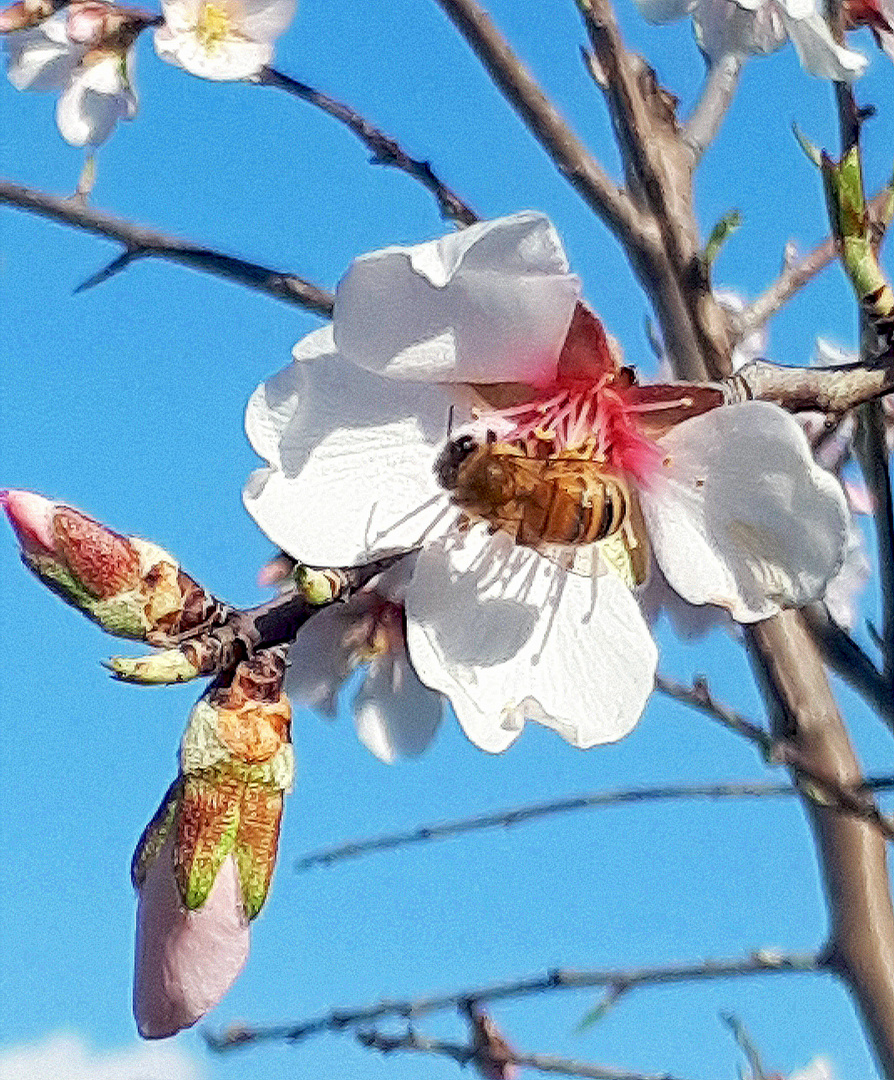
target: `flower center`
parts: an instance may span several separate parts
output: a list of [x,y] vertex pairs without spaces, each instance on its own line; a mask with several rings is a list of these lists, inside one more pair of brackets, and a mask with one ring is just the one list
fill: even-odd
[[643,407],[626,401],[623,394],[609,384],[608,378],[592,384],[555,385],[546,390],[541,398],[507,408],[479,413],[478,419],[493,427],[500,441],[521,444],[529,457],[575,456],[630,473],[639,479],[661,460],[661,452],[655,443],[640,432],[636,424],[636,417]]
[[375,601],[367,612],[359,619],[356,627],[350,636],[354,663],[363,663],[382,658],[400,656],[404,651],[404,633],[403,608],[401,604],[376,596]]
[[232,19],[226,10],[212,3],[205,3],[200,10],[197,19],[195,29],[196,36],[205,50],[210,52],[217,48],[222,41],[231,36]]

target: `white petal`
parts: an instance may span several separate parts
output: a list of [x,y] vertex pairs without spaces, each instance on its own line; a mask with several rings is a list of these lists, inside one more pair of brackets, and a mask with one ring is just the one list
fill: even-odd
[[445,438],[451,404],[459,399],[456,390],[421,384],[390,382],[349,364],[335,353],[318,361],[294,364],[257,390],[248,410],[248,434],[256,448],[272,465],[251,475],[243,495],[246,507],[268,537],[299,561],[316,566],[345,566],[416,546],[435,526],[444,532],[457,517],[434,475],[433,466]]
[[180,67],[196,76],[216,81],[241,80],[254,75],[272,59],[273,51],[270,43],[249,41],[239,38],[230,38],[217,42],[209,51],[199,40],[191,28],[179,29],[161,27],[154,32],[154,43],[157,54],[163,59]]
[[489,538],[480,526],[468,532],[463,548],[439,544],[421,552],[406,599],[408,652],[421,681],[447,695],[469,740],[483,749],[498,753],[514,742],[526,719],[538,721],[581,749],[620,738],[635,726],[653,686],[657,652],[632,594],[613,573],[589,580],[566,572],[528,548],[516,547],[503,533]]
[[173,838],[169,838],[148,870],[138,901],[134,986],[134,1014],[140,1034],[145,1038],[165,1038],[196,1022],[223,997],[243,967],[249,952],[249,925],[244,915],[238,873],[232,854],[226,858],[202,907],[188,912],[181,903],[173,872]]
[[636,0],[636,6],[645,19],[654,23],[663,23],[682,18],[693,10],[700,0]]
[[99,145],[109,137],[119,119],[131,118],[136,113],[136,100],[122,71],[121,57],[113,56],[80,68],[74,74],[71,82],[57,103],[56,118],[60,132],[69,143],[76,146]]
[[818,77],[850,82],[863,74],[869,61],[862,54],[838,45],[834,40],[824,17],[815,11],[802,17],[791,17],[783,9],[783,17],[788,33],[794,44],[802,65],[806,71]]
[[835,1080],[835,1072],[829,1060],[824,1057],[818,1057],[802,1070],[800,1070],[789,1077],[789,1080]]
[[830,581],[826,589],[824,599],[832,620],[850,631],[856,623],[859,612],[860,598],[871,575],[872,567],[864,547],[861,531],[851,521],[848,536],[848,541],[844,562],[840,570]]
[[271,43],[286,30],[294,17],[297,5],[296,0],[243,0],[241,17],[239,21],[241,31],[248,37],[257,42]]
[[[7,70],[8,78],[16,89],[49,90],[60,90],[67,85],[84,52],[83,47],[71,45],[67,40],[56,41],[44,32],[44,26],[59,19],[55,16],[39,27],[5,34],[5,42],[9,55]],[[62,25],[64,29],[64,11]]]
[[551,381],[580,291],[579,279],[567,273],[567,261],[554,227],[541,214],[525,213],[491,222],[483,222],[437,240],[411,248],[393,247],[357,258],[338,287],[333,322],[337,347],[351,362],[394,378],[448,382],[483,382],[520,381],[539,385]]
[[334,604],[322,610],[303,625],[290,649],[286,680],[286,690],[293,703],[310,708],[329,718],[335,718],[338,710],[337,695],[354,666],[351,658],[352,647],[345,637],[354,620],[362,614],[356,597],[343,604]]
[[742,55],[771,53],[785,43],[788,36],[779,11],[774,3],[762,2],[755,4],[753,11],[744,4],[728,0],[703,0],[694,13],[694,29],[700,48],[714,61],[727,54]]
[[751,622],[774,615],[783,605],[802,605],[822,595],[827,583],[841,565],[847,540],[848,518],[844,495],[836,479],[813,463],[804,433],[789,415],[770,403],[752,402],[719,408],[681,424],[659,441],[667,454],[658,472],[639,493],[656,559],[672,587],[691,603],[713,603],[728,608],[736,621]]
[[443,698],[421,684],[406,655],[374,660],[369,664],[367,674],[355,698],[353,709],[359,739],[377,758],[390,763],[398,756],[414,756],[420,754],[430,745],[443,716]]

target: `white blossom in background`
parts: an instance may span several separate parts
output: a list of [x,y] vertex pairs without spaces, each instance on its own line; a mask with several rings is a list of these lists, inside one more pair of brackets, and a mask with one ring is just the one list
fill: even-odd
[[[333,323],[298,344],[293,364],[258,387],[247,408],[246,429],[254,448],[269,464],[251,475],[243,498],[266,535],[298,561],[313,566],[352,566],[394,552],[421,549],[404,595],[408,658],[422,683],[448,697],[468,737],[482,748],[498,752],[513,742],[527,718],[553,728],[579,748],[620,738],[636,723],[652,687],[657,654],[616,550],[609,541],[574,550],[574,570],[499,531],[492,535],[483,521],[458,529],[456,508],[433,471],[446,442],[449,417],[459,431],[479,412],[472,430],[499,428],[501,440],[517,438],[525,411],[555,430],[565,449],[595,436],[637,493],[654,555],[672,587],[689,602],[718,604],[746,623],[819,597],[843,561],[848,517],[839,483],[815,465],[800,427],[781,409],[759,401],[724,407],[684,421],[654,443],[639,433],[637,411],[601,391],[578,354],[564,348],[581,293],[554,228],[543,216],[529,213],[477,225],[418,247],[386,249],[356,260],[338,289]],[[497,409],[497,400],[528,403],[511,413]]]
[[292,700],[333,719],[338,714],[338,693],[355,670],[361,670],[361,680],[350,704],[360,741],[381,760],[392,763],[396,757],[420,754],[431,742],[444,714],[444,698],[421,683],[408,658],[405,634],[403,596],[412,575],[414,556],[408,556],[345,602],[330,604],[301,627],[290,651],[285,689]]
[[771,53],[791,40],[806,71],[816,76],[841,81],[851,81],[863,74],[868,62],[862,54],[839,45],[834,41],[817,0],[636,0],[639,10],[648,21],[662,23],[691,15],[698,45],[712,63],[727,55],[744,56]]
[[152,17],[93,0],[84,0],[68,6],[33,27],[7,33],[4,38],[8,54],[8,78],[17,89],[49,90],[60,93],[56,111],[57,126],[62,135],[71,145],[97,147],[110,136],[119,120],[133,118],[137,110],[137,101],[133,87],[133,40]]
[[242,80],[258,74],[272,59],[275,41],[287,28],[295,14],[297,0],[168,0],[161,0],[165,24],[157,29],[154,36],[155,47],[159,56],[197,76],[212,80]]
[[824,1057],[817,1057],[803,1069],[791,1074],[788,1080],[836,1080],[836,1074],[830,1061]]

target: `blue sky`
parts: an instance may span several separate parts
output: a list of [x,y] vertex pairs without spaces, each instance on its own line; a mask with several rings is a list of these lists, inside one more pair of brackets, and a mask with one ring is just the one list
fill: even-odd
[[[498,981],[555,967],[634,966],[741,954],[758,948],[811,949],[823,941],[825,918],[808,831],[795,802],[666,805],[580,813],[295,874],[296,857],[330,843],[583,791],[661,781],[760,777],[767,773],[752,748],[691,711],[656,696],[636,730],[619,745],[581,753],[534,724],[499,758],[477,751],[450,722],[423,758],[386,767],[359,745],[347,714],[333,724],[300,712],[293,723],[299,775],[286,809],[278,869],[268,905],[255,923],[249,965],[208,1025],[301,1019],[328,1009]],[[209,589],[241,605],[266,598],[254,579],[273,549],[241,508],[240,490],[256,461],[242,433],[243,405],[259,380],[286,364],[292,344],[320,323],[303,311],[172,265],[145,260],[96,289],[74,296],[72,289],[118,253],[108,242],[4,208],[2,219],[3,484],[44,492],[169,548]],[[131,849],[174,774],[177,743],[197,687],[145,691],[111,683],[98,661],[124,648],[67,609],[25,573],[8,531],[0,552],[3,637],[0,836],[0,1075],[14,1048],[69,1031],[96,1057],[137,1052],[129,1001],[134,903],[128,873]],[[202,82],[157,60],[147,39],[138,49],[139,114],[100,150],[94,203],[110,212],[333,286],[355,255],[387,244],[420,241],[446,232],[432,197],[401,173],[367,165],[365,150],[337,123],[272,89]],[[424,0],[304,0],[276,55],[279,68],[354,106],[436,169],[485,218],[534,207],[556,222],[586,293],[635,366],[653,366],[643,327],[648,305],[608,234],[553,169],[435,5]],[[735,1011],[774,1068],[787,1073],[824,1051],[845,1080],[875,1077],[846,993],[829,978],[783,977],[639,991],[581,1036],[573,1031],[594,995],[574,992],[510,1001],[493,1010],[517,1048],[685,1077],[735,1076],[736,1050],[717,1013]],[[716,280],[753,296],[776,276],[787,240],[807,251],[827,231],[819,178],[793,142],[792,120],[819,144],[837,145],[831,89],[801,72],[791,48],[749,65],[732,112],[697,176],[699,215],[705,230],[735,206],[745,221],[718,258]],[[450,1060],[376,1056],[342,1035],[215,1058],[194,1030],[175,1040],[181,1063],[159,1066],[153,1080],[249,1077],[453,1078]],[[563,111],[610,169],[618,168],[603,104],[578,59],[584,36],[571,3],[497,1],[489,9]],[[83,155],[58,138],[51,95],[18,93],[0,84],[3,175],[41,190],[67,194],[75,187]],[[773,360],[807,363],[817,334],[852,343],[854,315],[842,274],[831,267],[774,322],[768,351]],[[684,681],[703,671],[721,697],[756,718],[762,713],[740,646],[721,634],[690,645],[659,627],[663,671]],[[649,27],[622,1],[622,27],[688,109],[703,67],[687,26]],[[865,34],[858,37],[873,62],[857,93],[881,111],[866,127],[866,186],[875,191],[891,173],[893,70]],[[867,772],[890,766],[890,737],[852,695],[840,696]],[[461,1035],[459,1020],[447,1013],[420,1026],[435,1037]]]

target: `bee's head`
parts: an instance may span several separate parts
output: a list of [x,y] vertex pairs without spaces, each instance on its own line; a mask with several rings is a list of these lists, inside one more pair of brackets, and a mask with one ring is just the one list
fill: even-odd
[[476,451],[480,444],[473,436],[468,434],[449,441],[439,455],[434,466],[434,471],[440,485],[448,491],[453,490],[457,487],[459,470],[464,461]]

